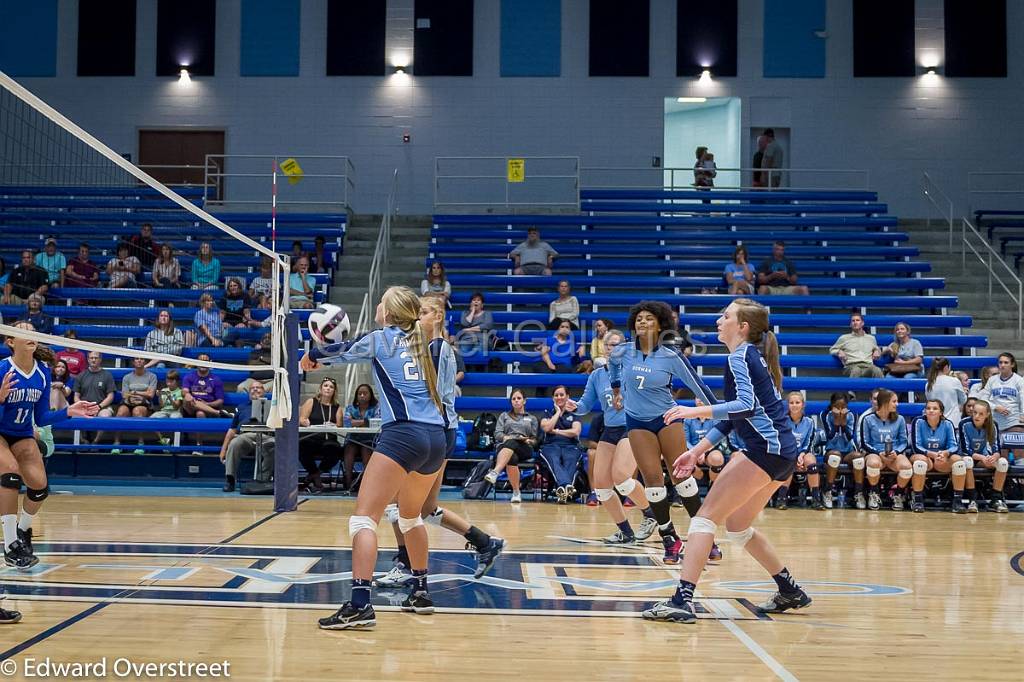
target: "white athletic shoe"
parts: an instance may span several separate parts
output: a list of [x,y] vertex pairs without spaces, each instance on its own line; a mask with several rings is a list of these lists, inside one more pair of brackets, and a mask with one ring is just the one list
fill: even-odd
[[879,510],[881,503],[881,499],[878,493],[874,491],[870,491],[868,495],[868,508],[871,510]]
[[621,530],[617,530],[613,533],[601,540],[606,544],[613,545],[630,545],[635,544],[637,538],[634,536],[626,536]]
[[381,588],[391,588],[404,587],[414,579],[410,570],[400,563],[395,563],[391,569],[384,575],[374,580],[374,586]]
[[498,477],[498,473],[492,469],[485,475],[484,480],[488,482],[489,484],[494,485],[496,482]]
[[826,489],[822,494],[822,501],[826,509],[833,509],[834,504],[833,499],[833,494],[830,489]]
[[644,516],[635,535],[638,541],[644,541],[651,537],[657,528],[658,526],[656,519]]
[[862,510],[866,509],[866,502],[864,494],[861,492],[857,492],[854,497],[855,501],[855,505],[858,510]]
[[563,486],[559,486],[555,491],[556,496],[557,500],[557,504],[563,505],[567,503],[567,489]]
[[520,493],[513,493],[510,500],[510,503],[517,504],[521,503],[522,502],[522,498]]

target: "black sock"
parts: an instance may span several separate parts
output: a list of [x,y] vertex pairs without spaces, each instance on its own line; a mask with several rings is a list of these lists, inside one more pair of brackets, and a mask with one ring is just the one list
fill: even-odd
[[235,476],[231,475],[226,475],[226,483],[230,484],[234,484],[236,479]]
[[772,576],[778,587],[780,592],[786,594],[790,594],[801,591],[799,586],[795,581],[787,569],[784,567],[779,573]]
[[463,536],[468,541],[479,551],[484,551],[490,545],[490,536],[475,526],[471,526],[468,532]]
[[671,521],[663,526],[659,524],[659,535],[663,538],[670,538],[674,540],[678,538],[678,536],[675,530],[674,526]]
[[396,560],[401,563],[406,567],[410,567],[411,563],[409,557],[406,546],[401,544],[398,548],[397,553]]
[[355,608],[360,609],[366,606],[370,602],[371,580],[352,579],[352,583],[351,602]]
[[412,570],[412,574],[415,579],[415,584],[414,591],[427,591],[428,588],[427,583],[427,579],[428,573],[427,569],[417,570]]
[[699,494],[694,494],[696,495],[681,498],[684,507],[691,518],[696,517],[701,506],[701,502]]
[[696,586],[694,583],[680,579],[675,592],[672,598],[672,603],[677,606],[681,606],[688,603],[692,603],[694,591]]
[[671,524],[671,503],[666,496],[666,498],[649,504],[652,511],[652,514],[660,526],[665,526],[665,524]]
[[634,537],[634,533],[628,520],[624,520],[623,522],[616,524],[620,531],[627,537]]
[[642,515],[646,518],[654,519],[655,517],[652,509],[649,505],[647,508],[642,510]]
[[813,500],[818,501],[821,499],[821,489],[818,487],[810,488],[810,492]]
[[863,482],[859,483],[855,482],[854,487],[855,494],[858,493],[863,493],[863,489],[864,487]]
[[787,501],[788,499],[789,490],[788,486],[781,486],[778,490],[776,494],[776,498],[781,501]]
[[967,490],[968,499],[974,503],[977,499],[977,488],[971,488]]

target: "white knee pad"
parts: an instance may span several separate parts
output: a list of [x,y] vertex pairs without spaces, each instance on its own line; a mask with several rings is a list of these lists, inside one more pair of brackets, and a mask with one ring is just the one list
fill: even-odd
[[349,530],[350,538],[354,538],[360,531],[367,530],[375,534],[377,525],[372,518],[365,516],[356,516],[354,515],[349,518]]
[[827,466],[830,468],[838,468],[842,462],[842,458],[836,454],[832,454],[827,457]]
[[965,469],[970,470],[974,468],[975,464],[973,457],[967,456],[962,459]]
[[691,477],[675,485],[675,490],[683,497],[692,497],[698,495],[699,491],[698,483],[695,478]]
[[688,534],[698,533],[702,533],[714,535],[716,531],[716,524],[709,519],[699,516],[695,516],[691,520],[688,530]]
[[436,507],[432,512],[427,515],[424,519],[427,523],[434,525],[440,526],[443,518],[444,513],[444,509],[440,507]]
[[953,475],[961,476],[966,474],[967,467],[964,461],[960,460],[961,461],[954,462],[951,467],[951,471]]
[[398,524],[400,530],[404,535],[417,527],[425,525],[422,517],[418,516],[410,519],[408,518],[399,517]]
[[859,457],[852,460],[852,468],[855,470],[864,470],[866,465],[865,459],[863,457]]
[[629,496],[635,489],[638,483],[634,478],[629,478],[624,481],[619,483],[614,486],[616,491],[623,496]]
[[744,547],[754,535],[755,529],[751,526],[744,530],[740,531],[727,531],[727,539],[738,548]]
[[899,479],[905,479],[903,480],[909,479],[913,477],[913,469],[900,469],[897,475]]
[[1004,458],[1001,458],[997,460],[995,468],[997,472],[1003,473],[1008,472],[1009,468],[1009,464],[1008,460]]
[[383,515],[387,522],[393,524],[398,522],[399,518],[398,504],[393,503],[386,506]]
[[877,477],[880,475],[881,471],[878,467],[866,466],[865,471],[866,475],[871,478]]
[[921,460],[913,461],[912,470],[914,475],[923,475],[927,474],[928,468],[927,463]]
[[667,490],[665,486],[661,486],[659,487],[646,487],[644,491],[645,492],[645,496],[650,503],[657,503],[667,498]]
[[600,488],[595,491],[598,500],[603,503],[613,498],[615,493],[613,489],[604,488]]

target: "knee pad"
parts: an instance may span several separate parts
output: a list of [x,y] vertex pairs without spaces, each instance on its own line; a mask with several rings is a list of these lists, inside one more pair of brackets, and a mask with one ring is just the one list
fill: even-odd
[[602,503],[606,502],[614,497],[615,492],[613,489],[605,488],[598,488],[595,492],[597,499]]
[[727,531],[727,537],[736,547],[741,548],[747,544],[754,535],[755,529],[751,526],[744,530],[740,531]]
[[384,517],[388,523],[396,524],[399,520],[399,513],[397,504],[392,503],[386,506],[384,512]]
[[709,469],[712,473],[713,472],[717,474],[720,473],[724,469],[724,465],[717,465],[715,466],[710,466]]
[[913,469],[900,469],[897,475],[899,479],[903,479],[904,480],[909,479],[913,477]]
[[630,495],[634,490],[637,485],[637,481],[633,478],[629,478],[624,481],[617,484],[614,487],[617,492],[624,497]]
[[927,474],[928,468],[927,463],[921,460],[913,461],[912,468],[913,475],[923,475]]
[[836,454],[832,454],[827,457],[827,466],[831,468],[838,468],[842,462],[842,458]]
[[805,473],[809,475],[815,475],[819,473],[819,468],[816,463],[810,465],[806,467]]
[[1009,463],[1007,459],[1003,458],[999,458],[996,463],[995,468],[997,472],[1003,473],[1008,472],[1009,468]]
[[691,520],[688,530],[688,534],[698,533],[702,533],[714,535],[716,531],[716,524],[709,519],[699,516],[695,516]]
[[974,469],[975,463],[973,457],[967,456],[961,460],[964,465],[966,470]]
[[954,462],[951,467],[951,471],[953,475],[961,476],[966,474],[967,467],[963,460],[959,460],[961,461]]
[[444,513],[444,509],[440,507],[436,507],[434,510],[424,517],[425,521],[430,524],[440,526]]
[[421,516],[418,515],[413,518],[407,518],[399,517],[397,522],[400,530],[403,534],[405,534],[420,526],[424,526],[424,522]]
[[675,485],[675,490],[683,497],[692,497],[698,495],[699,491],[698,483],[695,478],[691,477]]
[[866,466],[865,471],[866,475],[872,478],[880,476],[881,471],[878,467]]
[[41,502],[48,497],[50,490],[48,485],[41,489],[26,488],[26,498],[34,502]]
[[667,490],[665,486],[661,486],[659,487],[646,487],[644,491],[645,492],[645,496],[650,503],[657,503],[667,499]]
[[5,473],[0,476],[0,487],[16,490],[20,491],[23,481],[22,477],[17,473]]
[[852,468],[855,470],[864,470],[866,465],[865,459],[863,457],[859,457],[852,460]]
[[376,534],[376,524],[371,517],[363,516],[356,516],[354,515],[349,518],[349,528],[350,538],[354,539],[359,532],[366,530]]

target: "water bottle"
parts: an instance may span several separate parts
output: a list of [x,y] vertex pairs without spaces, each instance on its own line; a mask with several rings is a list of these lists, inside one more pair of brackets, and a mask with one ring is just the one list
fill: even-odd
[[845,508],[846,504],[846,495],[845,488],[841,488],[838,493],[838,497],[837,499],[839,508]]
[[515,374],[519,374],[520,372],[520,361],[517,360],[512,363],[512,373]]
[[888,434],[885,438],[885,455],[892,455],[892,437]]
[[538,473],[534,475],[533,482],[533,498],[535,502],[540,502],[542,499],[542,494],[543,480]]

